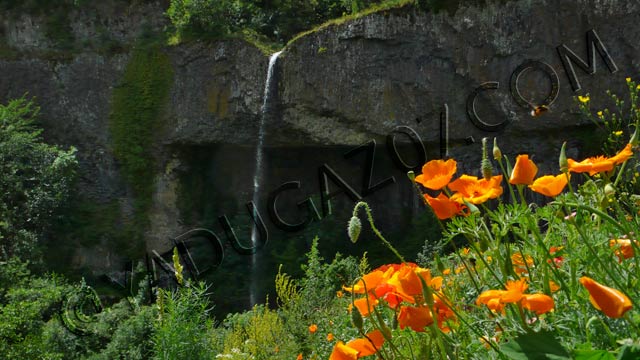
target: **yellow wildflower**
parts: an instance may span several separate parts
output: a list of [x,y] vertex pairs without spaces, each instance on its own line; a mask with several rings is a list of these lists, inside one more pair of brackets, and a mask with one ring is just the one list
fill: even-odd
[[585,103],[589,102],[590,99],[589,96],[578,96],[578,100],[582,103],[585,104]]
[[621,136],[623,133],[623,131],[616,131],[612,133],[616,136]]
[[627,83],[631,82],[631,77],[626,77],[625,79]]

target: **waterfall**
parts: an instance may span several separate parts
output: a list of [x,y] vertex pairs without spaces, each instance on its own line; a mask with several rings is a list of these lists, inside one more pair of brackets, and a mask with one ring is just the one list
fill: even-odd
[[[271,55],[269,60],[265,84],[262,108],[258,131],[258,139],[255,156],[255,166],[253,180],[253,202],[255,206],[254,211],[258,211],[259,207],[259,202],[260,184],[263,167],[263,151],[265,132],[265,123],[268,115],[271,109],[271,99],[277,92],[277,83],[274,75],[274,71],[277,60],[282,50]],[[253,307],[256,303],[256,288],[255,277],[252,274],[250,288],[250,306]],[[251,234],[251,245],[255,248],[258,244],[258,234],[257,227],[254,223]],[[251,254],[251,267],[252,273],[255,272],[257,265],[257,253]]]

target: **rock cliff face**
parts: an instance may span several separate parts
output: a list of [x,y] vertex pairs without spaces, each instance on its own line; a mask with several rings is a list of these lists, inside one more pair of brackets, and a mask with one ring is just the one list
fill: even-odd
[[[317,168],[326,163],[360,193],[362,163],[358,157],[346,160],[344,152],[373,138],[381,145],[388,142],[387,135],[411,128],[423,140],[429,160],[447,153],[461,162],[461,171],[478,171],[481,137],[497,137],[504,154],[531,153],[544,172],[555,171],[561,142],[570,141],[570,156],[582,156],[594,151],[594,128],[579,117],[573,96],[591,94],[593,109],[608,105],[605,90],[626,94],[625,76],[636,78],[640,68],[640,3],[620,0],[521,0],[434,14],[422,12],[410,7],[377,13],[321,28],[290,43],[279,57],[275,70],[278,92],[271,105],[275,112],[264,120],[265,159],[262,188],[271,190],[286,181],[301,180],[300,202],[309,194],[317,201]],[[162,129],[152,139],[156,159],[153,204],[148,215],[151,225],[146,231],[147,249],[167,250],[171,245],[169,239],[194,226],[218,226],[217,215],[244,213],[243,204],[253,198],[253,180],[268,56],[244,41],[228,40],[208,43],[198,42],[161,48],[173,67],[173,82],[159,120]],[[0,101],[28,94],[38,98],[47,140],[77,147],[81,165],[80,192],[94,203],[118,202],[124,222],[131,210],[131,193],[121,177],[120,165],[113,155],[109,122],[113,90],[121,85],[122,75],[141,36],[165,26],[160,3],[123,10],[107,6],[94,12],[69,15],[76,50],[62,54],[56,51],[43,34],[41,17],[2,17],[4,54],[0,61]],[[365,200],[378,202],[381,216],[388,219],[404,216],[410,219],[388,221],[390,228],[407,225],[418,208],[401,172],[390,160],[392,153],[380,145],[377,152],[374,183],[392,175],[398,180]],[[104,270],[121,265],[110,254],[108,238],[95,253],[79,250],[74,265]],[[594,75],[582,70],[575,59],[571,61],[582,90],[575,92],[557,49],[564,44],[595,71]],[[421,161],[407,135],[396,135],[402,158],[415,165]],[[119,44],[117,51],[104,52],[85,46],[104,34]],[[351,200],[341,195],[335,216],[346,222]],[[538,117],[531,117],[529,105],[549,105],[549,111]],[[266,220],[266,190],[257,203]],[[470,97],[483,83],[471,112]],[[445,103],[448,108],[448,121],[440,121]],[[516,84],[520,97],[510,83],[523,68]],[[273,240],[281,235],[269,224]],[[586,56],[590,48],[594,48],[593,57]],[[468,112],[477,115],[474,124]],[[294,211],[287,216],[301,216]]]

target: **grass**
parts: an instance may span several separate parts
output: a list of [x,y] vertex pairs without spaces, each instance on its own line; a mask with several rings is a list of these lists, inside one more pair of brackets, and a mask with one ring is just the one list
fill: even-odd
[[334,26],[340,25],[375,13],[403,7],[407,6],[411,6],[415,4],[415,0],[391,0],[376,4],[375,4],[368,8],[356,13],[345,15],[339,18],[327,21],[311,29],[298,34],[288,41],[285,48],[291,47],[290,46],[299,39],[308,35],[325,29]]

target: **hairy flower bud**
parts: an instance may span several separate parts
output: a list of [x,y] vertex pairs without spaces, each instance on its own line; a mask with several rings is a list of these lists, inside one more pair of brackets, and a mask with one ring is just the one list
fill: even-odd
[[482,174],[485,180],[490,180],[492,176],[493,170],[492,165],[487,155],[487,139],[486,137],[482,139],[482,155],[481,168]]
[[502,155],[501,151],[497,144],[497,138],[494,138],[493,149],[493,155],[494,159],[498,161],[501,159]]
[[354,216],[352,216],[349,222],[348,227],[348,235],[350,239],[353,243],[356,243],[359,237],[361,230],[362,226],[361,222],[358,217]]

